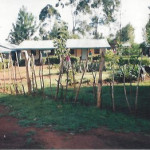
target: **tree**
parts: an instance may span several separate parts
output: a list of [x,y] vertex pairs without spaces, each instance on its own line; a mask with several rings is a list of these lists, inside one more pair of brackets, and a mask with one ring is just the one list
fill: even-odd
[[117,31],[116,38],[117,40],[123,42],[121,43],[130,42],[132,45],[134,42],[134,37],[135,39],[134,33],[134,29],[132,25],[131,24],[127,24],[126,26],[121,29],[121,35],[119,30],[118,33]]
[[76,34],[75,33],[77,26],[77,25],[79,21],[79,15],[77,11],[77,7],[79,2],[79,0],[68,0],[68,2],[64,5],[69,6],[70,6],[71,13],[72,17],[72,34]]
[[77,30],[79,34],[80,33],[83,37],[87,35],[85,34],[91,30],[91,27],[89,26],[85,20],[83,20],[78,22],[78,27],[76,28],[76,32]]
[[87,13],[92,15],[91,19],[91,23],[90,24],[92,28],[93,26],[94,32],[93,31],[94,38],[98,39],[99,37],[98,29],[99,25],[109,24],[110,22],[114,22],[115,20],[115,12],[117,9],[120,3],[120,1],[118,0],[89,0],[83,1],[85,0],[80,0],[79,4],[78,5],[77,10],[80,12]]
[[55,97],[55,101],[56,100],[58,99],[59,87],[61,82],[62,72],[63,68],[64,58],[69,52],[69,51],[66,47],[66,42],[68,38],[69,34],[68,36],[68,28],[67,26],[63,21],[61,25],[60,23],[60,28],[58,28],[58,31],[57,36],[54,40],[54,45],[56,48],[55,52],[58,57],[59,55],[60,59],[60,63],[59,74],[57,84],[57,89]]
[[[60,31],[60,30],[64,30],[65,26],[66,26],[66,22],[63,21],[60,23],[56,21],[55,22],[52,29],[49,33],[49,38],[52,39],[56,39],[57,38]],[[67,36],[68,38],[69,34],[68,29],[65,30]]]
[[45,6],[41,11],[39,16],[39,20],[44,21],[48,18],[52,19],[50,18],[54,17],[57,19],[60,19],[61,15],[60,17],[60,13],[51,5],[49,4]]
[[56,21],[60,20],[61,16],[60,13],[51,5],[49,4],[45,6],[41,11],[39,15],[39,20],[41,21],[39,29],[39,34],[41,38],[41,39],[46,40],[50,39],[49,34],[50,36],[50,31],[51,31],[54,24],[54,19],[58,20]]
[[150,17],[146,25],[146,39],[147,43],[149,43],[150,45]]
[[37,28],[35,19],[33,15],[32,14],[32,13],[27,12],[26,8],[23,5],[22,7],[19,11],[18,16],[16,23],[17,24],[13,24],[13,28],[9,34],[8,38],[8,42],[9,41],[13,44],[20,44],[22,41],[30,39],[31,36],[36,32]]

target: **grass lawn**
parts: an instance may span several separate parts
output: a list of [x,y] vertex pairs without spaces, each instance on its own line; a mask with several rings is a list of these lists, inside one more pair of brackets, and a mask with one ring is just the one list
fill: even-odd
[[[82,87],[80,92],[79,99],[77,104],[72,103],[74,95],[73,89],[69,89],[66,103],[59,101],[56,102],[50,98],[50,88],[45,89],[46,96],[43,98],[39,93],[35,96],[22,96],[20,95],[16,96],[5,94],[0,94],[0,103],[9,107],[10,109],[10,115],[15,117],[19,119],[18,123],[22,126],[29,126],[33,125],[37,127],[48,127],[52,128],[56,130],[60,130],[74,132],[80,132],[88,130],[92,128],[96,128],[101,126],[105,126],[110,129],[115,131],[132,132],[142,132],[148,134],[150,133],[150,122],[149,118],[150,114],[150,92],[148,92],[150,88],[149,86],[143,85],[139,87],[138,112],[136,116],[133,114],[129,114],[123,93],[123,89],[122,85],[116,85],[115,88],[115,99],[116,107],[117,111],[115,113],[111,111],[112,107],[110,96],[110,89],[108,86],[104,86],[102,90],[103,90],[102,99],[102,109],[95,108],[96,100],[93,98],[92,87]],[[133,111],[134,107],[135,93],[135,88],[133,85],[132,90],[132,94],[129,98],[130,103]],[[129,86],[127,86],[127,91],[129,96]],[[4,116],[2,113],[0,116]]]

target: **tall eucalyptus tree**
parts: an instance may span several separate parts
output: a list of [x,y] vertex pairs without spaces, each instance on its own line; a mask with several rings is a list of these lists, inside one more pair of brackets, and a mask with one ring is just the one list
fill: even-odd
[[55,19],[58,20],[60,20],[61,16],[57,9],[56,9],[51,5],[49,4],[45,6],[41,11],[39,15],[39,19],[41,22],[40,21],[39,34],[40,36],[43,40],[50,39],[49,35],[51,30],[52,30],[53,24],[54,26]]

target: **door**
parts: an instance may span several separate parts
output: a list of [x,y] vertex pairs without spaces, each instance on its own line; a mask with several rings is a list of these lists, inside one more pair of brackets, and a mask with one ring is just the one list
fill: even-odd
[[88,50],[86,49],[82,49],[82,58],[81,56],[82,60],[86,60],[87,58],[87,54]]

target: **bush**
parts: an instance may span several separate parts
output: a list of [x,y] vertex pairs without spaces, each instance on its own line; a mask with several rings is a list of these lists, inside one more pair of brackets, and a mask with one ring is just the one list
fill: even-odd
[[131,56],[130,58],[128,57],[120,57],[118,64],[121,66],[125,65],[126,64],[130,64],[128,63],[135,65],[139,64],[139,61],[137,57],[135,56]]
[[98,56],[93,56],[93,60],[99,60],[100,59],[100,55],[96,55]]
[[143,57],[142,60],[142,65],[149,66],[150,64],[150,58],[146,57]]
[[136,81],[138,76],[138,66],[136,66],[133,68],[131,64],[130,67],[126,68],[122,71],[122,70],[117,71],[114,75],[114,78],[116,82],[121,82],[122,84],[124,75],[125,73],[125,82]]
[[47,65],[50,61],[50,64],[59,64],[60,62],[60,58],[59,60],[58,56],[51,56],[53,57],[46,58],[46,63]]
[[69,57],[71,58],[71,63],[73,64],[79,61],[79,58],[74,56]]
[[[47,65],[50,60],[50,64],[59,64],[60,62],[60,60],[58,56],[51,56],[53,57],[46,58],[46,60],[45,65],[46,63]],[[74,56],[71,56],[70,59],[71,59],[71,63],[74,63],[78,62],[79,58]],[[49,61],[48,60],[49,58]]]

